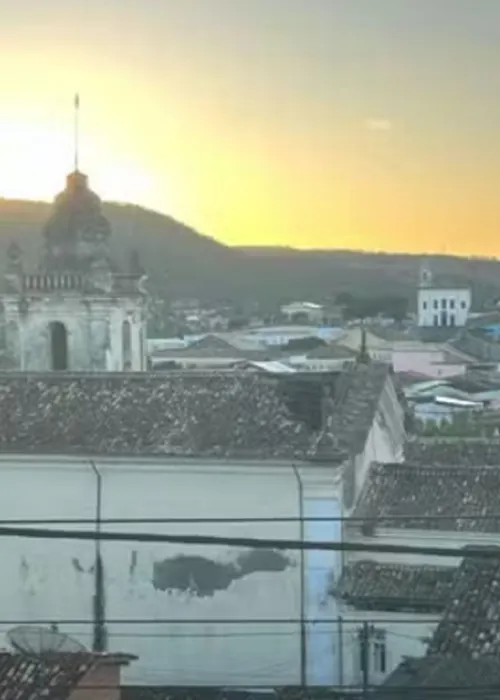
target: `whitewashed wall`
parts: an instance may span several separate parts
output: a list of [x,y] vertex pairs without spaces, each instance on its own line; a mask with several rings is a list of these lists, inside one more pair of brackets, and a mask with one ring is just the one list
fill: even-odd
[[[194,571],[204,570],[209,583],[224,565],[238,568],[240,552],[224,546],[198,546],[103,542],[107,618],[110,649],[134,653],[140,657],[125,674],[125,682],[160,684],[284,685],[300,683],[301,669],[301,582],[300,553],[288,552],[281,571],[268,564],[248,575],[237,576],[208,595],[197,595],[191,590],[161,590],[163,564],[180,555],[195,557]],[[96,465],[102,476],[102,518],[298,518],[300,507],[297,473],[289,463],[274,465],[152,461],[96,460]],[[94,544],[80,541],[1,539],[4,571],[0,608],[1,632],[6,631],[6,621],[74,620],[63,628],[90,646],[92,639],[92,599],[94,592]],[[0,458],[0,506],[2,519],[95,518],[97,477],[86,460],[9,457]],[[107,525],[105,529],[296,539],[300,538],[300,523],[282,523],[210,524],[203,523]],[[304,513],[338,514],[338,477],[330,467],[305,466],[298,471],[303,485]],[[312,618],[330,612],[326,587],[336,563],[333,553],[306,557],[304,614]],[[311,684],[326,677],[326,664],[334,665],[327,640],[318,648],[318,638],[308,633],[306,656]],[[337,536],[331,523],[304,533],[308,538]],[[150,620],[141,624],[123,623],[119,620]],[[325,493],[328,502],[320,504]]]

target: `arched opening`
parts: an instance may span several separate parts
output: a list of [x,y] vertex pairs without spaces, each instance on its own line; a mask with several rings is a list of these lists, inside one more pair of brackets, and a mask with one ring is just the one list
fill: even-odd
[[52,370],[57,371],[64,371],[68,369],[68,345],[67,330],[64,324],[60,322],[54,322],[50,324],[51,352],[51,358]]
[[125,320],[122,325],[122,343],[123,365],[123,369],[126,371],[131,369],[132,365],[132,359],[131,336],[131,325],[129,321]]

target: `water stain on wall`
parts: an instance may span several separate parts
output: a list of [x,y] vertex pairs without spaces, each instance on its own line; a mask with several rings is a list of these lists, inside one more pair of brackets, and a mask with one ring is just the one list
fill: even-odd
[[176,591],[187,592],[196,597],[203,597],[212,596],[217,591],[226,590],[235,581],[258,572],[282,572],[294,564],[284,553],[273,550],[266,550],[250,550],[239,555],[234,562],[225,563],[216,561],[200,556],[178,555],[172,558],[155,562],[153,568],[153,585],[156,590],[171,592]]

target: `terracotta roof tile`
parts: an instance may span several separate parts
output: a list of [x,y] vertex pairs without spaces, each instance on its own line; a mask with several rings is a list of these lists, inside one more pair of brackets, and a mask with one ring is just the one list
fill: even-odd
[[489,467],[468,468],[423,466],[406,464],[372,464],[354,512],[353,517],[371,519],[367,525],[414,529],[425,529],[472,532],[500,532],[500,519],[498,505],[498,494],[500,490],[500,469]]
[[443,610],[448,600],[455,572],[454,567],[384,563],[367,560],[348,563],[344,568],[340,580],[334,591],[334,595],[353,607],[366,610],[405,611],[435,613]]

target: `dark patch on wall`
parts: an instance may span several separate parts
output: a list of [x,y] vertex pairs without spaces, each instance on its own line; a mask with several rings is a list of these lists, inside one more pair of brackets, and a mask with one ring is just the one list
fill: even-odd
[[172,558],[153,563],[153,585],[156,590],[171,592],[176,591],[188,592],[194,596],[201,597],[212,596],[216,591],[225,590],[235,581],[258,572],[282,572],[294,564],[284,553],[273,550],[250,550],[239,555],[234,563],[222,563],[200,556],[178,555]]

